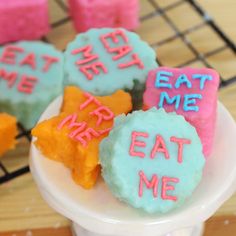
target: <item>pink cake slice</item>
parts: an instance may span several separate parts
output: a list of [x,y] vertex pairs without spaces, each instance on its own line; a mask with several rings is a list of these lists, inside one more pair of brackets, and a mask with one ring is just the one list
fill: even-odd
[[92,2],[88,0],[69,0],[69,8],[70,14],[74,22],[75,27],[78,32],[83,32],[88,30],[92,28],[99,28],[108,27],[112,28],[121,27],[131,30],[137,28],[139,22],[138,18],[139,12],[139,0],[128,0],[130,1],[122,0],[111,0],[107,1],[101,0],[93,0]]
[[176,68],[160,67],[157,69],[150,71],[146,84],[146,90],[143,97],[144,108],[148,109],[152,107],[163,108],[168,112],[174,111],[178,114],[183,115],[187,121],[189,121],[196,129],[203,145],[203,152],[206,157],[210,155],[212,149],[216,119],[217,97],[217,92],[219,84],[219,76],[217,72],[212,69],[205,68],[201,69],[185,68],[180,69]]
[[11,0],[9,1],[0,1],[0,44],[20,40],[31,40],[38,39],[47,34],[50,28],[49,24],[48,5],[48,0]]

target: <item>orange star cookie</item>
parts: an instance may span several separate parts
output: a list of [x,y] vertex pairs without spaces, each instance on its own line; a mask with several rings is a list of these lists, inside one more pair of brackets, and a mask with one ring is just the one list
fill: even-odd
[[93,96],[91,94],[82,91],[76,87],[70,86],[65,88],[63,104],[59,115],[43,122],[37,125],[32,131],[33,136],[37,137],[35,144],[42,152],[46,156],[51,159],[64,163],[64,165],[71,169],[73,178],[78,184],[87,189],[92,188],[96,182],[99,172],[100,174],[99,157],[99,145],[102,139],[108,135],[113,125],[114,117],[123,113],[127,113],[132,110],[131,96],[127,93],[121,90],[118,91],[112,95],[103,97]]
[[15,147],[16,140],[15,139],[15,138],[17,134],[17,123],[16,118],[12,116],[5,113],[0,113],[0,156],[2,156],[6,151]]

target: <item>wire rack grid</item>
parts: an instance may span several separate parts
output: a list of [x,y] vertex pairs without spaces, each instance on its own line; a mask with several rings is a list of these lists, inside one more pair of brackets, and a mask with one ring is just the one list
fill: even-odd
[[[168,36],[160,37],[161,31],[158,32],[159,26],[154,24],[153,30],[149,28],[149,32],[153,32],[149,36],[139,28],[138,32],[144,40],[148,41],[151,46],[157,51],[157,62],[161,65],[166,65],[176,67],[182,67],[194,65],[198,65],[207,67],[214,68],[221,73],[221,82],[220,87],[224,87],[236,82],[236,71],[232,69],[230,73],[225,73],[211,59],[214,56],[218,57],[223,53],[227,52],[230,56],[230,61],[235,60],[235,67],[231,65],[231,67],[236,68],[236,48],[235,44],[224,32],[198,3],[196,0],[171,0],[171,3],[165,4],[163,5],[161,0],[141,0],[141,7],[148,9],[140,18],[141,24],[140,28],[148,28],[149,22],[154,21],[160,22],[172,32]],[[71,22],[71,18],[68,15],[68,8],[65,0],[49,0],[50,8],[53,13],[56,7],[57,9],[56,13],[61,12],[54,16],[51,25],[52,31],[57,35],[57,30]],[[205,28],[216,37],[219,42],[217,47],[204,50],[199,50],[199,46],[191,39],[191,35],[197,34],[203,30],[204,32]],[[29,168],[28,164],[22,166],[10,171],[5,163],[1,160],[0,165],[0,185],[17,177],[29,172]],[[162,50],[165,48],[176,50],[173,46],[177,41],[182,44],[183,50],[187,50],[191,53],[191,57],[182,61],[175,60],[168,62],[165,56],[166,52]],[[181,8],[188,8],[188,11],[192,11],[191,15],[195,15],[196,20],[187,19],[189,25],[182,27],[176,18],[172,18],[172,12],[177,11]],[[19,133],[17,137],[18,143],[24,138],[29,146],[31,139],[30,130],[25,130],[21,124],[18,124]],[[42,38],[42,40],[53,44],[58,43],[53,39],[59,38],[52,34]],[[71,29],[71,38],[75,37],[75,32]],[[64,49],[65,43],[62,47],[60,43],[60,49]],[[205,40],[213,40],[205,37]],[[228,70],[229,66],[225,66]],[[177,47],[181,47],[178,44]]]

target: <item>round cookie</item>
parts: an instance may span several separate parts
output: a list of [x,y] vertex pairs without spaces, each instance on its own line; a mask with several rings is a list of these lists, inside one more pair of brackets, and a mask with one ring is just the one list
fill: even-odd
[[41,114],[49,103],[53,99],[61,93],[63,88],[63,79],[64,75],[63,70],[63,54],[54,48],[52,45],[41,42],[22,41],[22,42],[7,45],[0,48],[0,111],[9,113],[17,117],[18,120],[27,130],[33,127]]
[[109,95],[120,89],[135,90],[139,90],[144,89],[144,85],[148,74],[148,71],[157,67],[155,52],[146,42],[142,41],[138,35],[121,28],[114,29],[110,28],[104,28],[102,29],[93,29],[78,35],[74,41],[69,44],[65,52],[65,69],[66,77],[65,84],[74,85],[78,86],[83,90],[99,96]]
[[184,117],[173,113],[166,113],[164,109],[157,110],[155,107],[145,112],[143,111],[137,111],[127,116],[123,115],[116,117],[114,127],[108,137],[104,139],[100,145],[100,159],[102,167],[102,174],[112,193],[118,198],[136,208],[139,208],[150,213],[164,213],[180,206],[189,198],[200,181],[202,176],[202,172],[205,162],[202,152],[202,145],[194,127],[185,121]]

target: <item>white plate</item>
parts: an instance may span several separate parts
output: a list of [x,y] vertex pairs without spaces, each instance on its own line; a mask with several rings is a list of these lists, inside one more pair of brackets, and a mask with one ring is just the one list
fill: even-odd
[[[91,190],[85,190],[75,184],[71,178],[69,170],[59,163],[50,160],[44,157],[32,143],[31,148],[31,170],[38,187],[44,198],[50,206],[60,213],[86,229],[102,234],[127,235],[161,235],[179,229],[199,224],[207,219],[234,193],[236,185],[236,128],[235,123],[230,115],[221,103],[218,103],[218,115],[216,129],[216,134],[214,144],[214,149],[212,155],[207,161],[202,181],[190,199],[181,208],[164,215],[149,215],[132,208],[118,201],[110,192],[104,182],[100,179],[95,188]],[[47,119],[57,114],[61,105],[62,99],[60,96],[49,106],[41,117],[40,121]]]

